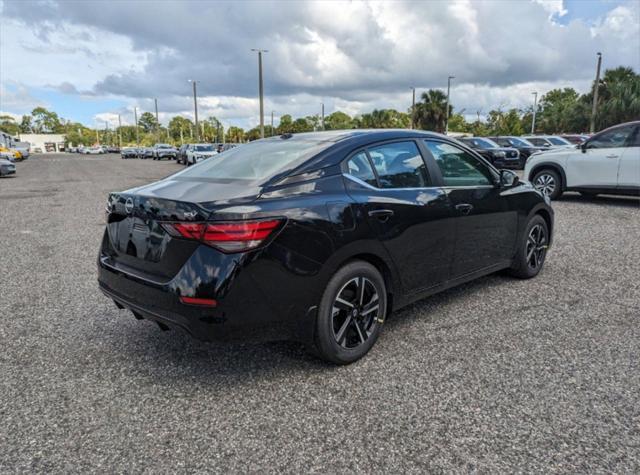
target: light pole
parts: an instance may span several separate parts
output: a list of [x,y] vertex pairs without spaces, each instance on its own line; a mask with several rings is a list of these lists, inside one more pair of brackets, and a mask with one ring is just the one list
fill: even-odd
[[135,127],[136,143],[139,148],[139,135],[138,124],[137,111],[137,107],[134,107],[134,113]]
[[195,138],[196,142],[199,142],[198,116],[197,99],[197,89],[196,85],[197,81],[195,80],[189,79],[188,81],[192,83],[193,87],[194,112],[195,118]]
[[262,60],[262,53],[268,52],[268,50],[258,49],[253,49],[250,51],[258,52],[258,58],[259,80],[259,91],[260,113],[260,126],[261,138],[264,138],[264,104],[263,83]]
[[601,52],[597,52],[597,63],[596,76],[594,85],[593,96],[593,100],[591,117],[590,126],[590,132],[592,135],[595,131],[595,120],[597,107],[599,83],[600,75],[601,68],[602,56]]
[[121,128],[122,127],[121,122],[121,116],[122,115],[118,114],[118,122],[119,126],[118,128],[118,132],[119,148],[122,148]]
[[446,110],[445,131],[445,136],[448,132],[448,126],[450,111],[449,113],[450,92],[451,79],[455,79],[455,76],[448,76],[447,96],[446,103]]
[[324,103],[321,103],[321,126],[323,131],[325,130],[324,113]]
[[537,99],[538,93],[536,92],[531,92],[534,96],[534,100],[533,113],[532,121],[531,134],[533,135],[535,132],[535,124],[537,108]]
[[156,119],[155,130],[156,140],[158,143],[159,139],[159,135],[158,133],[159,127],[158,107],[158,105],[157,98],[154,98],[155,106],[155,113]]
[[412,98],[411,117],[411,124],[410,128],[413,129],[415,128],[415,87],[411,87],[412,93]]
[[274,134],[274,111],[271,111],[271,136],[275,135]]

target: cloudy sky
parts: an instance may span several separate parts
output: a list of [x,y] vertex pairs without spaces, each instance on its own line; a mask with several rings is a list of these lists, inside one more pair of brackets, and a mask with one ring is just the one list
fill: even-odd
[[133,106],[144,112],[153,110],[153,97],[158,98],[161,122],[166,123],[174,114],[193,116],[190,77],[198,80],[200,116],[214,115],[227,124],[249,127],[258,124],[257,58],[250,48],[269,49],[264,58],[266,114],[301,116],[318,113],[323,102],[327,114],[339,109],[352,115],[387,106],[406,111],[411,99],[410,88],[446,88],[447,75],[453,75],[452,104],[470,117],[494,108],[522,107],[531,104],[531,92],[571,86],[584,93],[595,75],[596,51],[603,52],[603,68],[625,65],[640,70],[640,0],[523,0],[397,1],[393,2],[337,1],[312,2],[292,1],[221,2],[205,1],[55,1],[0,0],[0,112],[21,115],[42,104],[63,116],[92,126],[110,119],[114,125],[120,112],[124,123],[133,123]]

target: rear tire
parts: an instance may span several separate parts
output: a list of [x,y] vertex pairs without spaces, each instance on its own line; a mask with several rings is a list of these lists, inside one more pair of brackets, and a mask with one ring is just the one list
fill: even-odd
[[375,267],[365,261],[353,261],[340,268],[329,281],[322,297],[318,311],[314,353],[319,357],[329,362],[340,365],[350,364],[361,358],[372,348],[380,334],[386,317],[387,303],[386,287],[383,277]]
[[553,200],[558,198],[563,194],[561,176],[554,169],[547,168],[537,172],[533,178],[532,183],[535,188],[546,196]]
[[534,215],[527,225],[519,244],[517,253],[512,266],[509,270],[510,274],[518,278],[527,279],[534,277],[539,273],[543,266],[546,256],[547,248],[549,241],[549,231],[546,221],[539,215]]

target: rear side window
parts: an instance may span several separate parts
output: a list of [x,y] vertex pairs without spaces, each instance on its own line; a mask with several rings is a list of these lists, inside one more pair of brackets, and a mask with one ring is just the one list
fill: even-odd
[[425,144],[433,156],[442,174],[444,185],[456,187],[463,186],[483,186],[492,185],[493,181],[493,175],[489,168],[483,163],[467,152],[452,145],[446,143],[431,141],[425,141]]
[[347,161],[347,168],[350,175],[359,179],[373,186],[377,186],[377,181],[367,156],[365,152],[359,152]]
[[415,143],[411,141],[391,143],[369,148],[368,151],[378,176],[381,188],[417,188],[429,186],[429,181],[425,163]]

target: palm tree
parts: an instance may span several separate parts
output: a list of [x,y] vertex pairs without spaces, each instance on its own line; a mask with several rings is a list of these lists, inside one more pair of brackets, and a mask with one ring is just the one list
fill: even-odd
[[[447,112],[446,99],[446,94],[440,90],[431,89],[421,95],[421,102],[416,104],[416,122],[419,128],[426,130],[433,130],[439,132],[444,132]],[[453,108],[450,104],[449,113]]]

